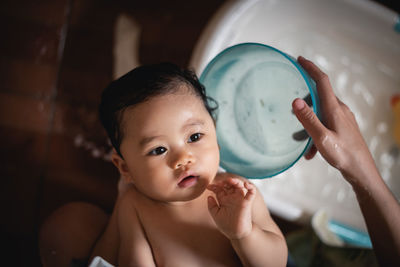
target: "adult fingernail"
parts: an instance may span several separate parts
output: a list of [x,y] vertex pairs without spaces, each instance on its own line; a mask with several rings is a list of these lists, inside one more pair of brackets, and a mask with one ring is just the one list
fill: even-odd
[[295,99],[293,106],[294,109],[298,110],[302,110],[305,106],[305,102],[301,99],[297,98],[298,99]]
[[306,58],[302,56],[300,56],[299,55],[298,60],[306,60]]

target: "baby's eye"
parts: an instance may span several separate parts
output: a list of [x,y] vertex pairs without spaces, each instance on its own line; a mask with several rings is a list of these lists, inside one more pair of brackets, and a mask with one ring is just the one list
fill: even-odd
[[166,152],[168,150],[164,147],[158,147],[152,150],[147,154],[151,155],[160,155]]
[[199,133],[196,133],[190,136],[188,141],[189,143],[196,142],[200,140],[203,134]]

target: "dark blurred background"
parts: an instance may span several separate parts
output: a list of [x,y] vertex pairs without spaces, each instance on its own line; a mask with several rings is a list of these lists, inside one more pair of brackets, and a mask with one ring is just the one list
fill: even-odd
[[[97,118],[97,107],[102,89],[113,79],[113,59],[112,55],[114,22],[119,14],[126,13],[132,16],[142,29],[139,46],[139,62],[146,64],[164,61],[172,61],[183,67],[187,66],[196,43],[208,21],[225,0],[179,1],[148,0],[144,1],[70,0],[3,0],[0,4],[1,57],[0,66],[0,136],[1,140],[0,175],[2,184],[0,193],[1,223],[0,229],[1,251],[0,266],[40,266],[37,244],[38,229],[45,218],[60,205],[73,201],[85,201],[93,203],[110,212],[116,195],[117,172],[106,158],[110,146]],[[285,233],[294,230],[297,226],[276,218]],[[395,1],[378,1],[398,12]]]

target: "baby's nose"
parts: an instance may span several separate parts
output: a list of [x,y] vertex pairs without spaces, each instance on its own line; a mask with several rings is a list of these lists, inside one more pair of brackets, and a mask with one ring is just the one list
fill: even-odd
[[189,164],[193,164],[195,160],[193,154],[189,151],[185,149],[183,149],[177,152],[173,161],[172,166],[176,169],[181,168]]

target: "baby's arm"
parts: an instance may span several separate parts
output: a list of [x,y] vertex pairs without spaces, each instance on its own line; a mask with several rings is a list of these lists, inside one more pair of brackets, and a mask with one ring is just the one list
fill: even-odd
[[229,178],[210,185],[208,188],[215,193],[217,199],[209,197],[208,202],[210,214],[211,214],[220,231],[230,240],[232,245],[244,266],[285,266],[287,261],[287,249],[285,240],[281,232],[270,216],[267,208],[262,198],[254,185],[240,178]]
[[118,266],[156,266],[153,257],[152,251],[143,231],[143,229],[138,218],[134,204],[135,202],[132,193],[133,195],[132,189],[127,191],[125,195],[122,198],[118,208],[118,227],[120,240],[118,260]]
[[[380,175],[370,152],[361,134],[354,116],[350,109],[334,95],[328,76],[321,71],[315,64],[299,56],[298,61],[316,82],[322,109],[324,126],[302,99],[296,99],[293,103],[293,110],[298,118],[312,138],[316,148],[320,153],[331,165],[339,170],[347,181],[351,184],[355,192],[368,229],[375,252],[380,263],[385,266],[397,265],[400,261],[400,205],[384,182]],[[307,158],[313,158],[309,154]]]

